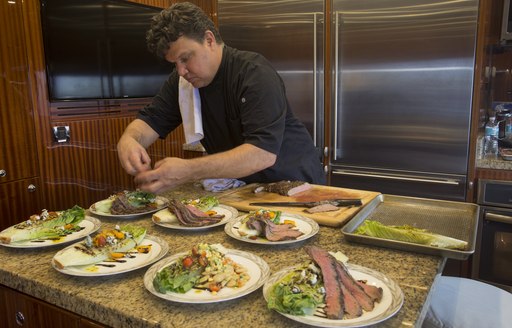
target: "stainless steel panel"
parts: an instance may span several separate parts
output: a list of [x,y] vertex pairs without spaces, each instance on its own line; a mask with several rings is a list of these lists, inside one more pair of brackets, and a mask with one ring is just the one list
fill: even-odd
[[336,80],[333,95],[337,108],[333,121],[335,134],[333,139],[335,164],[410,171],[466,175],[468,158],[471,106],[478,0],[459,1],[403,0],[333,0],[334,42],[337,46],[334,51]]
[[336,165],[331,167],[331,185],[346,188],[377,191],[386,194],[398,195],[416,197],[422,197],[455,201],[464,201],[466,194],[466,187],[467,181],[466,176],[424,172],[415,172],[400,170],[387,170],[361,167],[357,167]]
[[[475,250],[479,210],[479,205],[461,202],[454,202],[419,198],[384,195],[380,195],[363,207],[342,229],[347,240],[371,245],[441,256],[461,260],[467,259]],[[456,250],[378,238],[360,235],[353,233],[366,220],[375,220],[387,225],[408,225],[435,233],[466,241],[468,245],[466,250]]]
[[267,0],[218,0],[218,20],[220,32],[226,44],[241,50],[255,51],[264,55],[273,65],[279,73],[285,83],[288,99],[294,113],[307,127],[319,148],[323,147],[323,60],[324,55],[323,0],[279,0],[275,1]]

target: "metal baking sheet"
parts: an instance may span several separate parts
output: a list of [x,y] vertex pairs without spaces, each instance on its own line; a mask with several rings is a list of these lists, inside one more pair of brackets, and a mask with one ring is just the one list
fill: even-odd
[[[427,254],[440,256],[453,259],[464,260],[474,253],[476,240],[479,206],[471,203],[458,202],[399,196],[381,194],[375,198],[361,209],[342,229],[346,240],[371,245]],[[387,225],[409,225],[417,228],[426,229],[431,232],[440,234],[466,241],[468,245],[466,250],[455,250],[405,242],[358,235],[353,232],[366,220],[375,220]]]

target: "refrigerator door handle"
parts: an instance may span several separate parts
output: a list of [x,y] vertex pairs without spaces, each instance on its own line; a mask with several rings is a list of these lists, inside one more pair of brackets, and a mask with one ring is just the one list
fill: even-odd
[[333,170],[332,173],[337,175],[356,176],[372,178],[379,178],[384,179],[399,180],[419,182],[432,183],[436,184],[459,185],[460,181],[455,179],[433,178],[429,178],[417,176],[397,175],[388,174],[384,174],[379,172],[360,172],[345,170]]
[[317,26],[318,20],[316,11],[313,15],[313,36],[314,40],[313,45],[313,91],[314,89],[313,96],[313,141],[315,146],[319,146],[317,142],[317,91],[318,85],[317,87],[318,80],[317,73],[318,75],[317,60]]
[[338,40],[339,36],[339,32],[338,23],[339,14],[336,10],[334,13],[335,17],[335,42],[334,47],[335,51],[334,58],[334,126],[333,147],[334,145],[333,154],[333,160],[337,160],[337,156],[338,150],[337,151],[338,143],[338,94],[338,59],[339,53],[338,55],[339,42]]

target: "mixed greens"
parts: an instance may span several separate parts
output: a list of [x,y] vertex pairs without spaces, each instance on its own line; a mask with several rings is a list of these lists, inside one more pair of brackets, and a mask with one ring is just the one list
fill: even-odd
[[146,206],[155,202],[157,196],[153,193],[142,191],[132,191],[134,192],[130,192],[126,193],[127,198],[130,205],[137,208]]
[[171,292],[180,293],[185,293],[193,288],[209,290],[211,292],[215,293],[226,287],[241,287],[248,281],[250,277],[245,268],[234,262],[229,258],[225,256],[223,248],[219,245],[211,245],[204,243],[200,243],[192,248],[186,255],[182,256],[175,262],[159,271],[154,278],[153,284],[156,290],[161,293]]
[[218,199],[214,196],[205,196],[195,199],[188,199],[182,200],[182,203],[186,205],[192,205],[204,212],[206,212],[210,210],[214,207],[219,205],[219,203]]
[[111,212],[115,203],[123,203],[122,207],[126,209],[130,212],[130,208],[132,210],[143,209],[151,207],[155,203],[157,199],[155,194],[147,192],[136,190],[138,191],[125,191],[117,193],[104,200],[96,202],[94,205],[94,208],[97,212],[109,214],[115,214]]
[[280,312],[295,315],[313,315],[318,306],[324,302],[325,294],[325,289],[323,285],[322,275],[320,269],[311,261],[306,261],[287,274],[273,286],[269,292],[269,296],[267,304],[269,309],[274,309]]
[[424,229],[415,228],[409,225],[397,226],[392,225],[388,226],[374,220],[367,220],[355,230],[355,234],[364,235],[374,237],[401,241],[426,245],[437,247],[452,249],[459,249],[463,250],[466,249],[468,243],[465,241],[438,234],[432,233]]

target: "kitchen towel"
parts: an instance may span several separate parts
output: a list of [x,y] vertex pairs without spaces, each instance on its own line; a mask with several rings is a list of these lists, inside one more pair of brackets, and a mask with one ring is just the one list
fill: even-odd
[[206,179],[202,181],[203,188],[208,191],[216,192],[220,192],[229,189],[241,187],[245,185],[246,184],[245,182],[240,180],[234,179],[224,178],[226,179]]
[[178,100],[183,123],[183,126],[186,144],[197,144],[204,137],[201,112],[201,101],[198,89],[194,88],[192,84],[182,77],[179,77],[179,89]]

